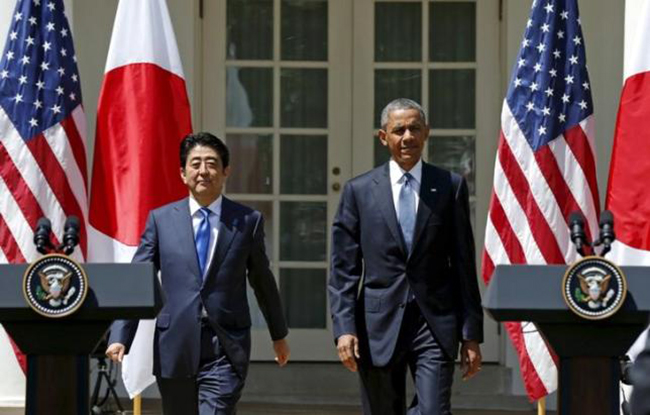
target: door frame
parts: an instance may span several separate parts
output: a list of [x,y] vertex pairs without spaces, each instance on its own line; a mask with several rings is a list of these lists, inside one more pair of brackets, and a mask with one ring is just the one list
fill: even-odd
[[[339,184],[340,189],[345,181],[374,167],[371,137],[375,132],[372,125],[374,105],[374,0],[329,0],[328,15],[328,141],[328,224],[332,223],[340,193],[332,188]],[[478,265],[481,258],[489,202],[492,189],[493,169],[499,131],[499,114],[504,70],[502,66],[501,51],[503,43],[499,8],[500,0],[475,0],[477,21],[476,66],[476,106],[476,128],[470,132],[475,135],[476,177],[476,228],[474,229]],[[227,131],[225,106],[226,100],[226,0],[204,1],[204,15],[201,27],[201,60],[199,74],[203,87],[199,95],[201,103],[199,116],[204,129],[223,137]],[[289,339],[292,345],[292,359],[306,361],[338,361],[331,337],[331,320],[327,318],[327,329],[291,329]],[[485,342],[482,348],[484,361],[503,361],[505,348],[499,325],[486,316],[485,321]],[[252,360],[273,360],[268,330],[256,328],[253,332]],[[274,67],[291,65],[277,63],[280,39],[279,18],[281,0],[274,0]],[[274,72],[274,101],[276,108],[279,101],[279,75]],[[276,240],[279,233],[279,211],[275,208],[274,217]],[[327,258],[330,254],[331,236],[328,227]],[[275,254],[273,268],[277,279],[279,270]],[[427,27],[428,14],[423,12],[423,29]],[[339,175],[332,173],[335,166],[339,168]],[[273,131],[280,134],[277,122]],[[485,290],[484,284],[479,282],[481,292]],[[423,81],[423,91],[429,87]]]
[[[329,267],[331,236],[329,225],[333,220],[339,200],[340,188],[351,177],[352,153],[349,148],[352,128],[352,74],[350,70],[352,57],[352,2],[348,0],[328,0],[328,62],[289,62],[280,60],[280,0],[274,0],[273,43],[273,61],[237,61],[235,66],[274,67],[273,82],[274,123],[273,128],[258,129],[274,135],[274,181],[278,181],[280,176],[279,153],[279,136],[290,130],[281,128],[279,121],[280,68],[328,68],[328,127],[322,132],[328,135],[327,238],[326,265],[304,262],[292,261],[293,267]],[[208,131],[215,131],[218,136],[225,137],[228,132],[240,131],[240,129],[226,127],[226,69],[234,63],[226,60],[227,0],[204,1],[204,20],[202,26],[202,66],[201,75],[203,90],[201,97],[202,111],[200,115],[203,127]],[[289,341],[292,347],[292,360],[309,361],[337,361],[338,357],[333,343],[331,321],[326,307],[326,329],[312,329],[290,328]],[[269,331],[265,328],[252,328],[251,360],[274,360]],[[274,228],[273,234],[267,233],[267,238],[274,238],[274,252],[269,254],[276,280],[280,277],[279,243],[280,219],[279,209],[275,208],[273,215]],[[235,199],[244,203],[248,200],[272,200],[276,201],[311,200],[321,200],[322,197],[275,194],[261,196],[235,195]],[[300,129],[291,129],[293,133],[300,133]],[[280,191],[276,182],[275,191]],[[313,132],[312,128],[304,131]],[[248,129],[253,132],[257,129]]]

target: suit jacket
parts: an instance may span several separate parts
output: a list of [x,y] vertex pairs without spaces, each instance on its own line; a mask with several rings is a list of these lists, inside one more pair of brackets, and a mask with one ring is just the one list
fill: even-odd
[[459,340],[475,340],[481,342],[483,338],[482,313],[475,266],[475,251],[471,227],[467,184],[462,177],[423,162],[419,204],[417,212],[412,252],[408,255],[396,215],[392,194],[388,163],[349,181],[344,188],[333,226],[331,274],[329,284],[330,303],[335,339],[344,334],[356,334],[362,347],[369,351],[374,366],[385,366],[392,357],[402,321],[410,287],[422,313],[444,351],[452,358],[457,356]]
[[[244,378],[246,374],[250,355],[250,330],[251,322],[246,291],[246,276],[254,291],[260,308],[266,320],[273,340],[284,338],[288,332],[277,287],[265,252],[263,218],[260,213],[224,197],[215,252],[204,280],[200,274],[188,199],[177,201],[150,212],[142,238],[132,262],[153,262],[156,269],[160,270],[165,303],[157,317],[154,344],[154,375],[167,378],[195,376],[199,370],[202,308],[207,311],[208,318],[235,369]],[[111,328],[109,343],[118,342],[124,344],[128,352],[137,328],[137,321],[116,321]]]

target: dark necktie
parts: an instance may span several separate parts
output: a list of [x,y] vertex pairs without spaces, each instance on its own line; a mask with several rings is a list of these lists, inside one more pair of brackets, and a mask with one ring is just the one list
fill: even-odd
[[199,212],[203,215],[195,236],[195,242],[198,258],[201,275],[203,278],[208,259],[208,253],[210,241],[210,231],[209,216],[211,212],[208,208],[202,207]]
[[415,224],[416,212],[413,184],[413,176],[409,173],[404,173],[404,180],[400,192],[398,201],[399,213],[398,219],[407,248],[407,252],[410,254],[412,247]]

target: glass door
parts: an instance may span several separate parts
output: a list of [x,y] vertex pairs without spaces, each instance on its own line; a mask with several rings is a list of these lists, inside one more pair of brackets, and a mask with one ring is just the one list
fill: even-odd
[[[232,172],[226,187],[226,196],[262,211],[266,221],[267,251],[277,279],[290,330],[293,360],[334,360],[336,356],[332,341],[327,299],[330,227],[337,206],[341,184],[350,177],[351,76],[350,72],[351,4],[350,0],[220,0],[204,2],[205,16],[203,24],[203,127],[224,137],[231,151]],[[268,332],[251,290],[248,301],[252,304],[253,324],[253,359],[269,359],[273,357]]]
[[[355,110],[353,141],[353,176],[388,161],[390,155],[377,136],[382,108],[394,98],[405,97],[418,101],[425,109],[431,129],[424,160],[462,175],[468,181],[478,264],[483,244],[486,215],[491,189],[491,183],[499,126],[500,99],[499,34],[499,1],[493,0],[355,0],[354,14],[365,18],[355,20],[354,35],[354,78],[353,106]],[[482,349],[485,360],[495,361],[499,359],[499,327],[486,316],[485,323],[486,342]]]
[[[232,152],[232,175],[227,184],[226,194],[265,213],[268,250],[287,313],[294,360],[315,361],[338,360],[332,341],[326,289],[330,248],[330,228],[344,181],[385,161],[389,156],[376,137],[381,108],[393,98],[404,96],[420,101],[427,112],[432,129],[424,159],[464,175],[469,183],[477,253],[482,251],[486,214],[490,196],[499,125],[501,90],[499,0],[205,0],[202,28],[202,128],[224,137]],[[254,318],[253,359],[264,360],[273,358],[263,319],[255,307]],[[486,317],[486,343],[483,348],[484,360],[499,361],[500,339],[498,326]]]

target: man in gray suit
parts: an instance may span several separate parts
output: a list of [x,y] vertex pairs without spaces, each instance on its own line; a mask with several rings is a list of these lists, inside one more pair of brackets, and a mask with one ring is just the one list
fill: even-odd
[[[230,200],[221,194],[230,170],[228,149],[222,141],[207,132],[186,136],[180,147],[181,177],[189,191],[189,197],[154,210],[150,214],[133,262],[152,262],[161,273],[165,304],[157,317],[154,345],[154,373],[161,393],[164,415],[211,414],[234,414],[246,377],[250,354],[250,316],[246,290],[247,276],[269,328],[277,361],[282,367],[289,359],[289,347],[286,338],[288,331],[277,288],[265,250],[263,217],[259,212]],[[118,363],[128,351],[136,332],[138,321],[116,321],[111,328],[106,355]]]
[[349,181],[344,188],[333,226],[331,270],[329,289],[333,328],[340,360],[351,371],[359,371],[364,415],[400,415],[406,413],[405,378],[408,366],[414,379],[417,394],[409,409],[409,415],[449,414],[452,378],[459,342],[464,378],[470,378],[480,370],[481,358],[479,344],[483,339],[482,312],[475,267],[474,242],[471,227],[467,184],[462,177],[423,162],[421,157],[429,132],[424,112],[419,104],[407,99],[400,99],[390,102],[382,112],[379,138],[392,154],[389,162]]

